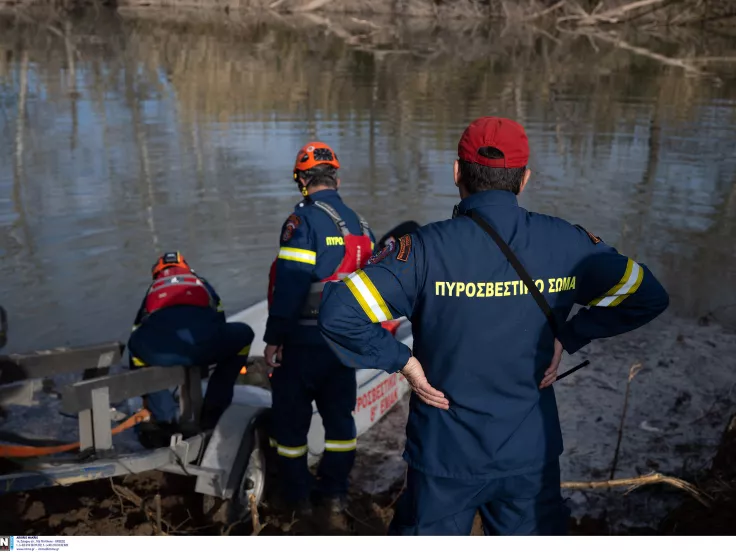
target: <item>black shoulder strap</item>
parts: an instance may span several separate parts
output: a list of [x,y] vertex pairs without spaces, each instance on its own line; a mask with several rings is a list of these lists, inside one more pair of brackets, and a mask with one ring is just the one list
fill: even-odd
[[528,289],[531,294],[546,317],[554,335],[558,336],[557,325],[552,310],[542,294],[536,286],[528,273],[508,245],[491,225],[484,219],[474,211],[471,210],[464,214],[468,216],[486,232],[494,241],[511,264]]

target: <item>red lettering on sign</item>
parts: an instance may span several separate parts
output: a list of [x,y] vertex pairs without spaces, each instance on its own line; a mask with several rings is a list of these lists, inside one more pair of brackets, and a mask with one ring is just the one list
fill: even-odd
[[398,400],[398,390],[394,390],[393,392],[381,401],[381,414],[383,414],[391,408]]
[[397,386],[398,378],[396,374],[393,374],[357,398],[356,405],[356,412],[366,408],[370,406],[374,403],[381,400],[385,396],[394,388]]

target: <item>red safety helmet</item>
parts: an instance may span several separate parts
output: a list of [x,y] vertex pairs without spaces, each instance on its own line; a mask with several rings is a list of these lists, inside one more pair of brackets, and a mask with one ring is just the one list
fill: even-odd
[[336,169],[340,168],[338,157],[332,148],[328,145],[322,142],[309,142],[298,151],[294,167],[294,180],[298,182],[298,173],[307,171],[319,165],[330,165]]
[[175,267],[185,269],[191,271],[191,268],[181,254],[177,251],[173,252],[167,252],[162,255],[152,267],[152,275],[154,278],[162,271],[168,268]]

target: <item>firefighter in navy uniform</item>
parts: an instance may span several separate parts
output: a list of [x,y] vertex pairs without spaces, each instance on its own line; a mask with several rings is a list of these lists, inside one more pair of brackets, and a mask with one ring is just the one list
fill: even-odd
[[[615,336],[646,324],[667,309],[668,295],[647,267],[623,255],[582,228],[558,218],[526,211],[517,204],[517,196],[529,180],[527,136],[518,122],[489,116],[475,121],[463,132],[453,173],[462,198],[451,220],[430,224],[402,238],[342,282],[327,285],[320,310],[320,330],[343,363],[354,368],[379,368],[391,373],[401,371],[412,388],[405,454],[409,467],[406,489],[399,501],[389,533],[402,535],[469,534],[476,511],[481,513],[485,534],[566,534],[569,512],[561,497],[559,459],[563,446],[553,387],[563,350],[573,354],[594,339]],[[395,340],[376,323],[406,315],[413,323],[414,351]],[[514,256],[546,304],[549,317],[510,259]],[[492,235],[494,230],[510,251],[508,256]],[[587,306],[567,320],[575,304]]]
[[[235,383],[242,366],[246,364],[254,333],[246,323],[227,323],[220,298],[210,283],[194,272],[178,251],[163,254],[152,267],[152,282],[137,314],[128,344],[131,369],[146,366],[195,366],[217,365],[210,377],[202,407],[200,429],[212,429],[231,402]],[[163,390],[143,396],[145,403],[152,416],[152,421],[139,425],[138,434],[142,444],[150,447],[167,446],[171,435],[184,429],[178,425],[178,404],[171,391]]]
[[[311,513],[311,491],[332,516],[343,510],[348,488],[348,477],[354,462],[356,443],[356,428],[352,413],[356,402],[356,372],[342,365],[321,337],[317,324],[318,307],[325,282],[337,280],[362,267],[373,252],[375,238],[366,221],[343,202],[338,193],[340,181],[337,174],[340,164],[334,151],[325,143],[313,142],[306,145],[297,153],[293,177],[304,198],[282,226],[279,252],[271,268],[269,283],[269,315],[264,337],[266,362],[272,367],[272,445],[276,447],[282,498],[286,506],[299,510],[303,516]],[[325,451],[319,467],[316,488],[312,489],[312,481],[307,462],[307,437],[312,417],[312,401],[316,402],[325,430]]]

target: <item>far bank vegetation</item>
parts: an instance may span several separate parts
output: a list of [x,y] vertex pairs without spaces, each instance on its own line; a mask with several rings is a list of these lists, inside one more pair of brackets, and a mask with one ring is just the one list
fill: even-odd
[[699,25],[736,25],[736,1],[732,0],[0,0],[0,6],[14,7],[47,6],[63,11],[88,6],[137,7],[151,7],[173,9],[206,9],[226,12],[247,10],[270,11],[278,13],[322,13],[454,18],[502,17],[511,20],[547,22],[568,27],[621,24],[682,26]]

